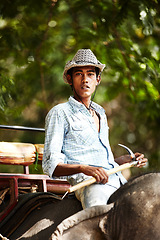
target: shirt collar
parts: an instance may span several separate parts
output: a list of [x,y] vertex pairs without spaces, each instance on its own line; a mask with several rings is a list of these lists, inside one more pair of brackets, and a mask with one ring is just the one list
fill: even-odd
[[[70,105],[74,107],[74,110],[78,112],[80,110],[86,109],[84,105],[80,102],[73,98],[73,96],[70,96],[69,99],[69,103],[72,104]],[[92,106],[95,110],[96,111],[101,114],[102,113],[104,113],[105,112],[103,108],[101,106],[94,102],[92,102]]]
[[73,110],[78,112],[81,108],[83,110],[85,106],[80,102],[79,102],[75,99],[73,99],[75,98],[71,96],[69,97],[69,101],[70,105],[75,109]]

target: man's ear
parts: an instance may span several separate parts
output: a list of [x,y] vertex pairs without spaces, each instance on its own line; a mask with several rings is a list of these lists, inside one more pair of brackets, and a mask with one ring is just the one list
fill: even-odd
[[67,76],[67,81],[69,85],[70,85],[74,84],[72,83],[72,79],[70,75],[68,73]]
[[96,86],[98,86],[100,84],[101,80],[101,76],[99,75],[98,74]]

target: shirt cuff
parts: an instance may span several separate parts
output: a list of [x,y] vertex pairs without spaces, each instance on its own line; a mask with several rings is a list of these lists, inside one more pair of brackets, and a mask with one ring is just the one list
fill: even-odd
[[50,156],[50,166],[48,170],[48,174],[51,178],[53,175],[53,171],[54,173],[55,169],[59,163],[64,163],[64,158],[63,160],[62,155],[60,159],[57,155],[57,158],[54,153],[54,156],[52,153]]

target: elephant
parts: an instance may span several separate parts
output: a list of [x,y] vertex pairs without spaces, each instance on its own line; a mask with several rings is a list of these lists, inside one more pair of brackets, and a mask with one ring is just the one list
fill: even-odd
[[109,200],[107,205],[103,206],[97,206],[83,210],[79,201],[73,196],[66,197],[61,202],[54,194],[48,193],[37,193],[27,194],[21,198],[16,207],[12,211],[0,224],[0,233],[11,240],[30,240],[59,239],[63,239],[67,236],[66,240],[77,239],[91,239],[122,240],[126,239],[135,240],[149,239],[160,240],[160,189],[159,185],[160,179],[160,173],[149,173],[130,180],[112,195]]
[[57,227],[57,228],[51,236],[49,240],[91,240],[89,239],[96,240],[102,239],[111,240],[127,240],[125,239],[134,240],[149,240],[151,239],[156,240],[160,240],[160,173],[148,173],[130,180],[126,184],[122,186],[114,193],[113,193],[108,201],[108,205],[97,206],[93,207],[83,210],[64,220]]

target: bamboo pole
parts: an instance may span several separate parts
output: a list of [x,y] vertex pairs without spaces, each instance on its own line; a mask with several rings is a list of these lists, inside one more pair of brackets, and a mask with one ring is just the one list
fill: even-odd
[[[108,176],[109,176],[120,171],[122,171],[126,169],[128,169],[136,165],[137,165],[138,161],[134,161],[132,162],[123,164],[119,166],[107,171]],[[71,187],[66,191],[69,193],[71,193],[81,188],[92,184],[96,182],[96,178],[93,177],[91,178]]]

